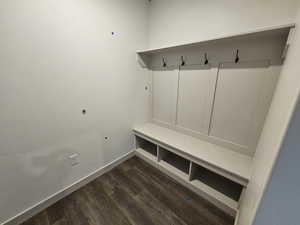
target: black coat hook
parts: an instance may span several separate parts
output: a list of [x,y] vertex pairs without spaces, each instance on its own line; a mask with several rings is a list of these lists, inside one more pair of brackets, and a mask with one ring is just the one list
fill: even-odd
[[205,60],[204,64],[207,65],[209,61],[208,62],[207,53],[205,53]]
[[236,54],[235,63],[238,63],[240,59],[239,58],[239,50],[237,48]]
[[165,66],[166,68],[167,64],[164,57],[162,58],[163,66],[164,68]]
[[186,62],[185,64],[184,58],[185,57],[181,56],[181,66],[185,66]]

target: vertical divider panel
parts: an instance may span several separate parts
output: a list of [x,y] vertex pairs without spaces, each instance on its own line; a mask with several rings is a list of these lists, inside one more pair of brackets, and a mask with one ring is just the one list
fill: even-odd
[[176,99],[175,114],[175,119],[173,123],[174,128],[177,125],[178,121],[178,115],[179,99],[180,83],[180,66],[178,70],[177,81],[177,86]]
[[165,150],[159,146],[158,147],[159,151],[158,152],[158,162],[160,162],[166,155],[166,150]]
[[139,148],[138,139],[137,141],[137,137],[138,136],[134,135],[134,143],[135,149],[138,149]]
[[136,135],[134,135],[133,142],[134,149],[137,149],[137,146]]
[[159,145],[157,145],[157,161],[160,162],[161,158],[161,150]]
[[193,180],[194,172],[195,174],[194,164],[191,160],[190,162],[189,173],[189,181],[192,181]]
[[150,73],[150,91],[149,98],[150,98],[149,100],[150,104],[149,102],[150,110],[150,119],[151,121],[154,117],[154,103],[153,94],[154,86],[153,79],[154,73],[153,75],[153,70],[151,70]]
[[220,64],[218,67],[216,78],[214,90],[213,96],[211,109],[210,114],[210,116],[208,128],[208,136],[210,136],[212,123],[213,116],[215,104],[216,94],[218,86],[219,76],[220,68]]
[[241,194],[238,202],[239,202],[240,205],[243,200],[245,194],[246,188],[247,187],[244,187]]

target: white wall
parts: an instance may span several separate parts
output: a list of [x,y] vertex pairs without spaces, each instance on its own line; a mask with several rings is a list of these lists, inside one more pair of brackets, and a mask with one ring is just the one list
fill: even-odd
[[[291,23],[295,23],[300,4],[300,0],[290,0],[286,1],[276,0],[263,1],[259,0],[237,0],[221,1],[215,0],[209,1],[189,0],[185,1],[177,0],[152,0],[150,9],[149,32],[149,48],[154,48],[197,41],[207,39],[215,38],[219,36],[228,35],[245,32],[265,27],[274,26]],[[276,159],[299,93],[300,83],[300,69],[299,65],[300,49],[300,44],[295,41],[292,45],[285,63],[269,113],[258,146],[256,155],[254,161],[254,168],[253,176],[245,194],[245,198],[241,207],[241,211],[239,225],[248,225],[252,224],[254,218],[266,185]],[[299,31],[295,39],[300,39]],[[258,223],[256,224],[274,224],[273,223]]]
[[[240,213],[240,225],[251,225],[254,218],[273,168],[275,161],[276,160],[295,106],[296,104],[300,89],[300,67],[299,63],[300,51],[300,45],[299,41],[300,37],[300,31],[297,30],[295,34],[294,39],[290,47],[286,61],[283,67],[276,91],[271,106],[257,149],[257,150],[254,160],[254,169],[252,177],[247,189]],[[299,29],[300,19],[300,10],[299,13],[299,17],[296,30],[297,29]],[[293,182],[295,178],[290,174],[290,182]],[[287,142],[291,141],[291,137],[286,136]],[[292,125],[292,136],[296,125]],[[288,194],[283,189],[281,194]],[[287,208],[282,208],[286,210],[290,210],[291,205]],[[279,194],[278,198],[273,201],[280,200],[280,194]],[[287,163],[286,168],[290,167],[290,163]],[[270,222],[265,224],[275,224]],[[284,144],[283,149],[287,148]],[[286,145],[290,146],[289,142]],[[291,163],[293,163],[292,158],[291,159]],[[284,224],[290,225],[285,222]],[[288,189],[289,186],[285,187]]]
[[296,5],[299,5],[299,0],[245,0],[229,0],[225,1],[215,0],[151,0],[149,27],[149,48],[153,48],[197,41],[214,38],[224,35],[239,33],[252,30],[263,27],[290,23],[294,22],[296,11]]
[[[143,87],[148,81],[148,73],[135,62],[135,49],[145,49],[149,33],[149,47],[155,47],[183,43],[251,30],[261,27],[294,22],[298,0],[273,0],[265,1],[257,0],[249,1],[233,0],[229,1],[169,0],[152,0],[149,18],[147,0],[63,0],[59,1],[47,0],[40,1],[36,0],[19,1],[15,0],[2,0],[0,4],[0,128],[0,223],[10,218],[126,153],[132,148],[131,128],[135,122],[147,120],[148,116],[147,93]],[[240,215],[247,221],[252,218],[262,193],[255,191],[264,186],[270,170],[264,170],[265,166],[270,167],[278,149],[283,132],[282,128],[286,127],[299,85],[299,77],[296,72],[299,68],[296,61],[299,47],[292,46],[272,108],[279,108],[269,115],[260,148],[275,151],[263,161],[256,160],[257,166],[253,181],[246,196],[259,196],[246,204]],[[80,153],[80,165],[72,168],[67,161],[67,156],[75,152]],[[80,111],[87,108],[87,113],[84,117]],[[104,136],[110,136],[109,142],[104,140]]]
[[[0,223],[12,217],[65,187],[130,151],[134,147],[130,129],[136,121],[144,121],[147,117],[147,93],[144,86],[147,81],[147,74],[136,62],[135,50],[146,48],[148,0],[59,0],[29,0],[25,1],[11,0],[1,0],[0,5],[0,128]],[[80,165],[72,168],[66,159],[70,153],[80,153]],[[83,107],[87,110],[86,116],[80,114]],[[109,142],[104,140],[104,136],[110,136]]]
[[256,216],[255,225],[264,225],[268,224],[277,225],[295,225],[299,224],[299,220],[300,184],[299,162],[300,156],[299,146],[300,146],[299,134],[300,126],[300,102],[298,105],[286,137],[279,155],[278,160],[273,172],[270,182],[264,195],[260,206]]

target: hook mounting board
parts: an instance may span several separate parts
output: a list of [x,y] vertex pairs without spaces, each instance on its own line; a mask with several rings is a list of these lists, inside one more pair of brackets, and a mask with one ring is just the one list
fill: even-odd
[[283,62],[283,55],[287,48],[290,30],[295,28],[295,24],[290,24],[279,26],[266,28],[244,33],[233,35],[218,37],[214,39],[207,40],[179,45],[174,46],[170,46],[154,49],[139,51],[137,53],[138,57],[142,62],[143,67],[150,69],[155,68],[162,67],[162,63],[161,59],[163,58],[168,62],[168,66],[180,66],[182,62],[182,57],[184,57],[185,65],[195,65],[204,64],[206,60],[205,54],[209,55],[209,62],[212,67],[218,67],[219,64],[225,62],[235,62],[236,58],[236,49],[239,49],[239,58],[240,62],[244,62],[264,60],[270,61],[270,65],[281,65]]

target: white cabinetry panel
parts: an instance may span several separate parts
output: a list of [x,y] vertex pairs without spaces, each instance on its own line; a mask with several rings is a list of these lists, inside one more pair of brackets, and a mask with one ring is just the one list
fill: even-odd
[[179,77],[179,90],[177,112],[177,126],[203,134],[208,136],[208,131],[210,119],[215,88],[216,79],[218,70],[214,68],[215,69],[204,69],[190,68],[188,69],[180,70]]
[[165,124],[166,125],[171,125],[175,123],[176,111],[177,94],[178,82],[178,70],[164,70],[162,71],[153,71],[152,84],[153,91],[152,93],[153,115],[153,121]]
[[210,134],[212,136],[240,146],[246,154],[252,155],[254,153],[264,122],[265,118],[268,112],[269,108],[280,71],[281,66],[273,66],[268,68],[224,69],[220,69],[217,86],[215,102]]

